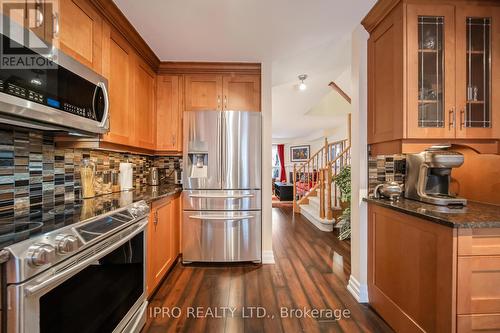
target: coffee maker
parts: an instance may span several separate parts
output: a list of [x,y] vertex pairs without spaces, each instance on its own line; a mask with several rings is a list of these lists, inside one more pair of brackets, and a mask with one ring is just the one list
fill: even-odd
[[452,169],[461,166],[464,161],[464,156],[460,153],[448,150],[442,146],[435,146],[417,154],[408,154],[406,160],[405,198],[417,200],[428,203],[445,206],[450,205],[466,205],[468,200],[452,195],[449,190],[451,173]]

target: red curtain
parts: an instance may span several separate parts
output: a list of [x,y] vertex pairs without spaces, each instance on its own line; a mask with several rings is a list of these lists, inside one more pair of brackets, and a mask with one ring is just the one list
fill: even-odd
[[286,182],[286,172],[285,167],[284,148],[284,144],[278,144],[277,147],[278,156],[280,163],[280,181],[285,182]]

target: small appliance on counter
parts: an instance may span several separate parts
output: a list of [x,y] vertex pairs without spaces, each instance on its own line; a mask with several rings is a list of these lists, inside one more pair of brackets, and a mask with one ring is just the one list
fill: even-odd
[[176,169],[174,172],[174,184],[178,185],[182,185],[183,171],[180,169]]
[[162,184],[165,181],[166,177],[166,170],[165,168],[151,167],[148,172],[147,180],[147,184],[151,186],[158,186]]
[[449,190],[451,173],[452,169],[461,166],[464,161],[464,156],[460,153],[448,150],[442,146],[436,146],[417,154],[408,154],[406,160],[405,198],[417,200],[428,203],[445,206],[450,205],[466,205],[468,200],[452,195]]
[[120,172],[119,177],[121,190],[124,191],[133,189],[133,164],[129,162],[121,162],[119,166]]
[[396,182],[392,181],[377,185],[374,190],[374,197],[377,199],[383,197],[387,198],[392,201],[396,200],[397,201],[401,197],[403,190],[402,185],[401,185]]

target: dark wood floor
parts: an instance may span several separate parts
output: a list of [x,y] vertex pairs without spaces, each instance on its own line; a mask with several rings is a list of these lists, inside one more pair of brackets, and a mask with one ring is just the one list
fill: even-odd
[[[174,268],[151,301],[148,316],[148,321],[142,332],[293,332],[392,332],[381,318],[368,307],[357,303],[346,288],[350,272],[350,243],[337,240],[334,234],[319,231],[300,215],[294,215],[290,207],[273,208],[273,245],[276,264],[259,266],[239,265],[229,267],[211,266],[184,266],[179,263]],[[285,312],[280,312],[281,308],[290,309],[325,309],[338,310],[348,309],[351,317],[337,320],[331,318],[331,313],[324,312],[321,318],[300,318],[300,312],[293,318],[287,318]],[[256,318],[257,310],[253,310],[253,318],[251,318],[252,307],[264,307],[267,315],[263,318]],[[224,317],[222,307],[229,307],[234,313],[227,309]],[[202,311],[196,319],[196,306]],[[166,311],[155,315],[154,311]]]

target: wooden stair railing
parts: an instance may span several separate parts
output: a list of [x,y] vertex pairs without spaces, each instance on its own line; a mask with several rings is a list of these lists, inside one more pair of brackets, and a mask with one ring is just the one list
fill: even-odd
[[[346,149],[348,145],[348,139],[341,140],[331,143],[325,138],[325,144],[305,162],[299,165],[294,164],[293,169],[293,180],[294,200],[293,202],[294,212],[300,212],[300,204],[307,204],[309,196],[316,196],[320,191],[320,207],[325,207],[319,210],[324,213],[326,211],[328,216],[330,216],[329,210],[331,210],[331,201],[325,205],[325,192],[328,198],[332,198],[332,191],[331,180],[336,171],[334,170],[338,161],[342,159],[345,154]],[[323,214],[319,213],[321,217],[324,218]]]
[[319,195],[320,207],[320,218],[331,220],[333,219],[333,209],[341,206],[341,198],[340,191],[335,183],[332,188],[333,177],[337,176],[343,168],[350,165],[351,159],[351,132],[350,128],[351,118],[349,113],[348,120],[348,139],[341,140],[331,143],[325,138],[325,145],[315,153],[305,162],[297,166],[297,164],[293,164],[293,212],[300,213],[300,204],[307,204],[309,201],[309,197]]

